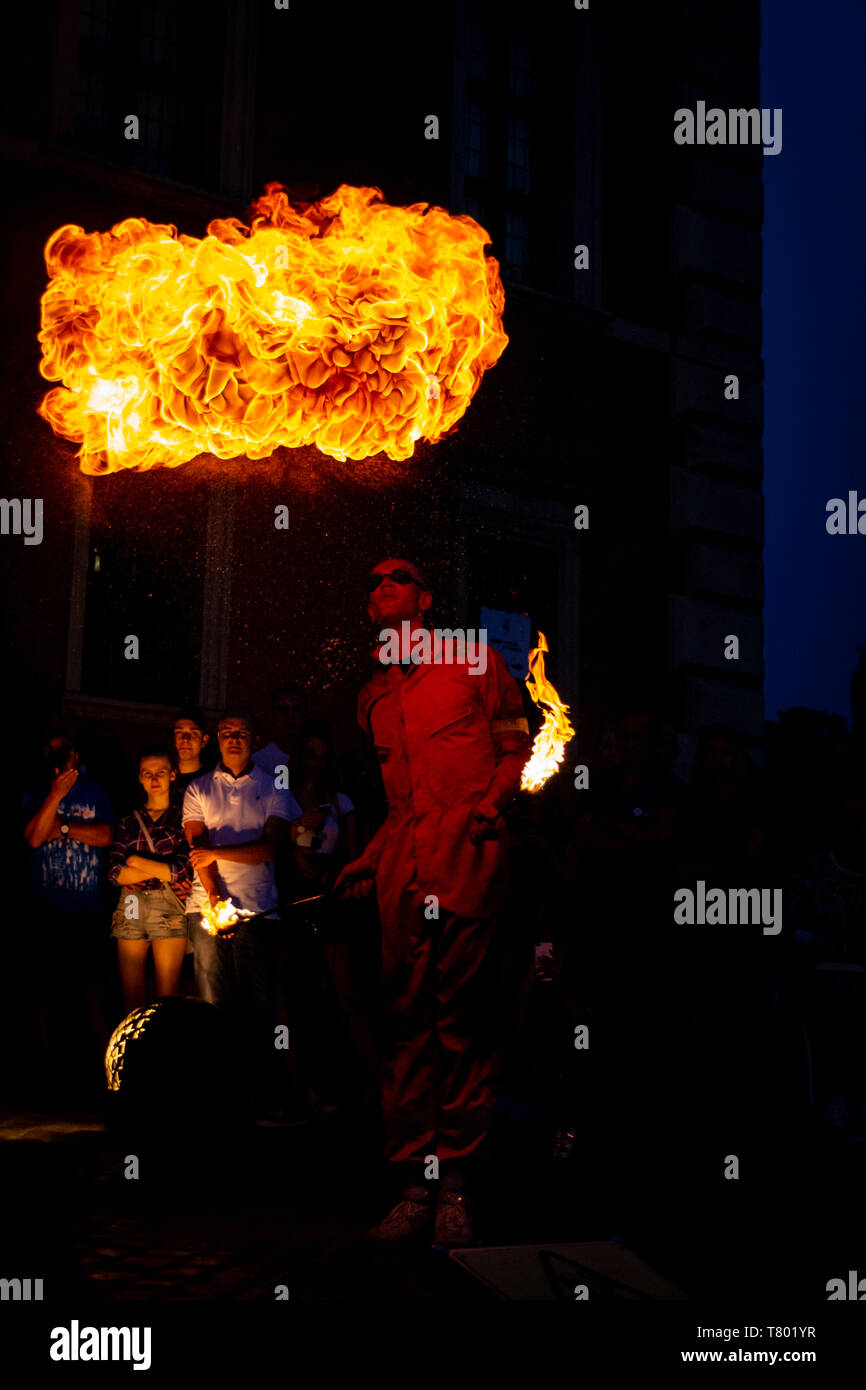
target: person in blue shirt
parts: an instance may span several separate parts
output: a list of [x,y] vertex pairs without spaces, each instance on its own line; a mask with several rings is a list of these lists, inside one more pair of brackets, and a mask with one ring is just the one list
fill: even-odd
[[28,868],[29,901],[26,916],[40,943],[40,954],[45,970],[36,1007],[38,1025],[50,1089],[71,1100],[95,1095],[102,1085],[102,1054],[106,1041],[106,991],[109,945],[105,892],[108,851],[114,832],[112,805],[103,787],[85,777],[76,743],[67,733],[56,733],[46,745],[47,778],[24,795],[21,808],[24,836],[31,850]]
[[102,787],[81,775],[79,754],[69,736],[58,734],[49,741],[45,751],[54,773],[50,787],[33,788],[25,795],[22,810],[27,819],[24,832],[27,841],[35,852],[30,859],[29,883],[32,890],[50,904],[72,910],[97,909],[103,906],[107,849],[113,838],[113,813],[107,794]]

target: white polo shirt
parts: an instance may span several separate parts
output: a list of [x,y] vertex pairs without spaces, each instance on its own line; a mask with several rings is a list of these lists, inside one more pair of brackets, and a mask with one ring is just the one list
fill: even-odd
[[[302,815],[301,808],[287,789],[275,789],[273,778],[254,765],[251,771],[236,778],[219,767],[190,783],[184,796],[182,822],[200,821],[205,824],[212,847],[232,845],[260,839],[267,819],[273,815],[290,822]],[[257,912],[275,908],[277,903],[274,862],[246,865],[218,859],[212,866],[221,897],[231,897],[235,906]],[[199,911],[208,898],[199,879],[195,874],[192,891],[186,903],[187,912]]]

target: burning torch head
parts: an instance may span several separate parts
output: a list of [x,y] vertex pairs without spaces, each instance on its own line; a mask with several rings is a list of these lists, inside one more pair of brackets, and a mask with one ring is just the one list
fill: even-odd
[[201,925],[210,935],[228,939],[235,935],[242,919],[247,919],[254,915],[251,911],[235,907],[230,897],[212,905],[208,902],[203,905],[202,910]]

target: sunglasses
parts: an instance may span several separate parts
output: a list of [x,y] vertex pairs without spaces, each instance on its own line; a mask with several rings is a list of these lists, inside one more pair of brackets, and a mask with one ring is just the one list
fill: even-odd
[[401,585],[417,584],[418,580],[414,576],[404,569],[397,569],[388,573],[374,573],[369,575],[367,583],[368,594],[372,594],[385,579],[390,579]]

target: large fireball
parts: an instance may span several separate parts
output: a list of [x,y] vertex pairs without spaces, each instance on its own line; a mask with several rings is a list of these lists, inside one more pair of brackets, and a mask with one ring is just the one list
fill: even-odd
[[293,207],[281,185],[271,183],[253,208],[250,228],[234,218],[213,220],[204,239],[178,234],[175,227],[130,217],[103,234],[67,224],[53,233],[44,250],[50,283],[42,299],[42,376],[63,383],[47,393],[38,410],[58,434],[79,444],[80,467],[87,473],[181,465],[199,454],[260,459],[282,446],[314,445],[324,454],[342,461],[384,453],[393,460],[409,459],[419,438],[434,443],[455,427],[508,340],[502,329],[504,294],[497,261],[483,252],[490,238],[473,219],[420,203],[404,208],[387,205],[378,189],[343,186],[317,203]]

